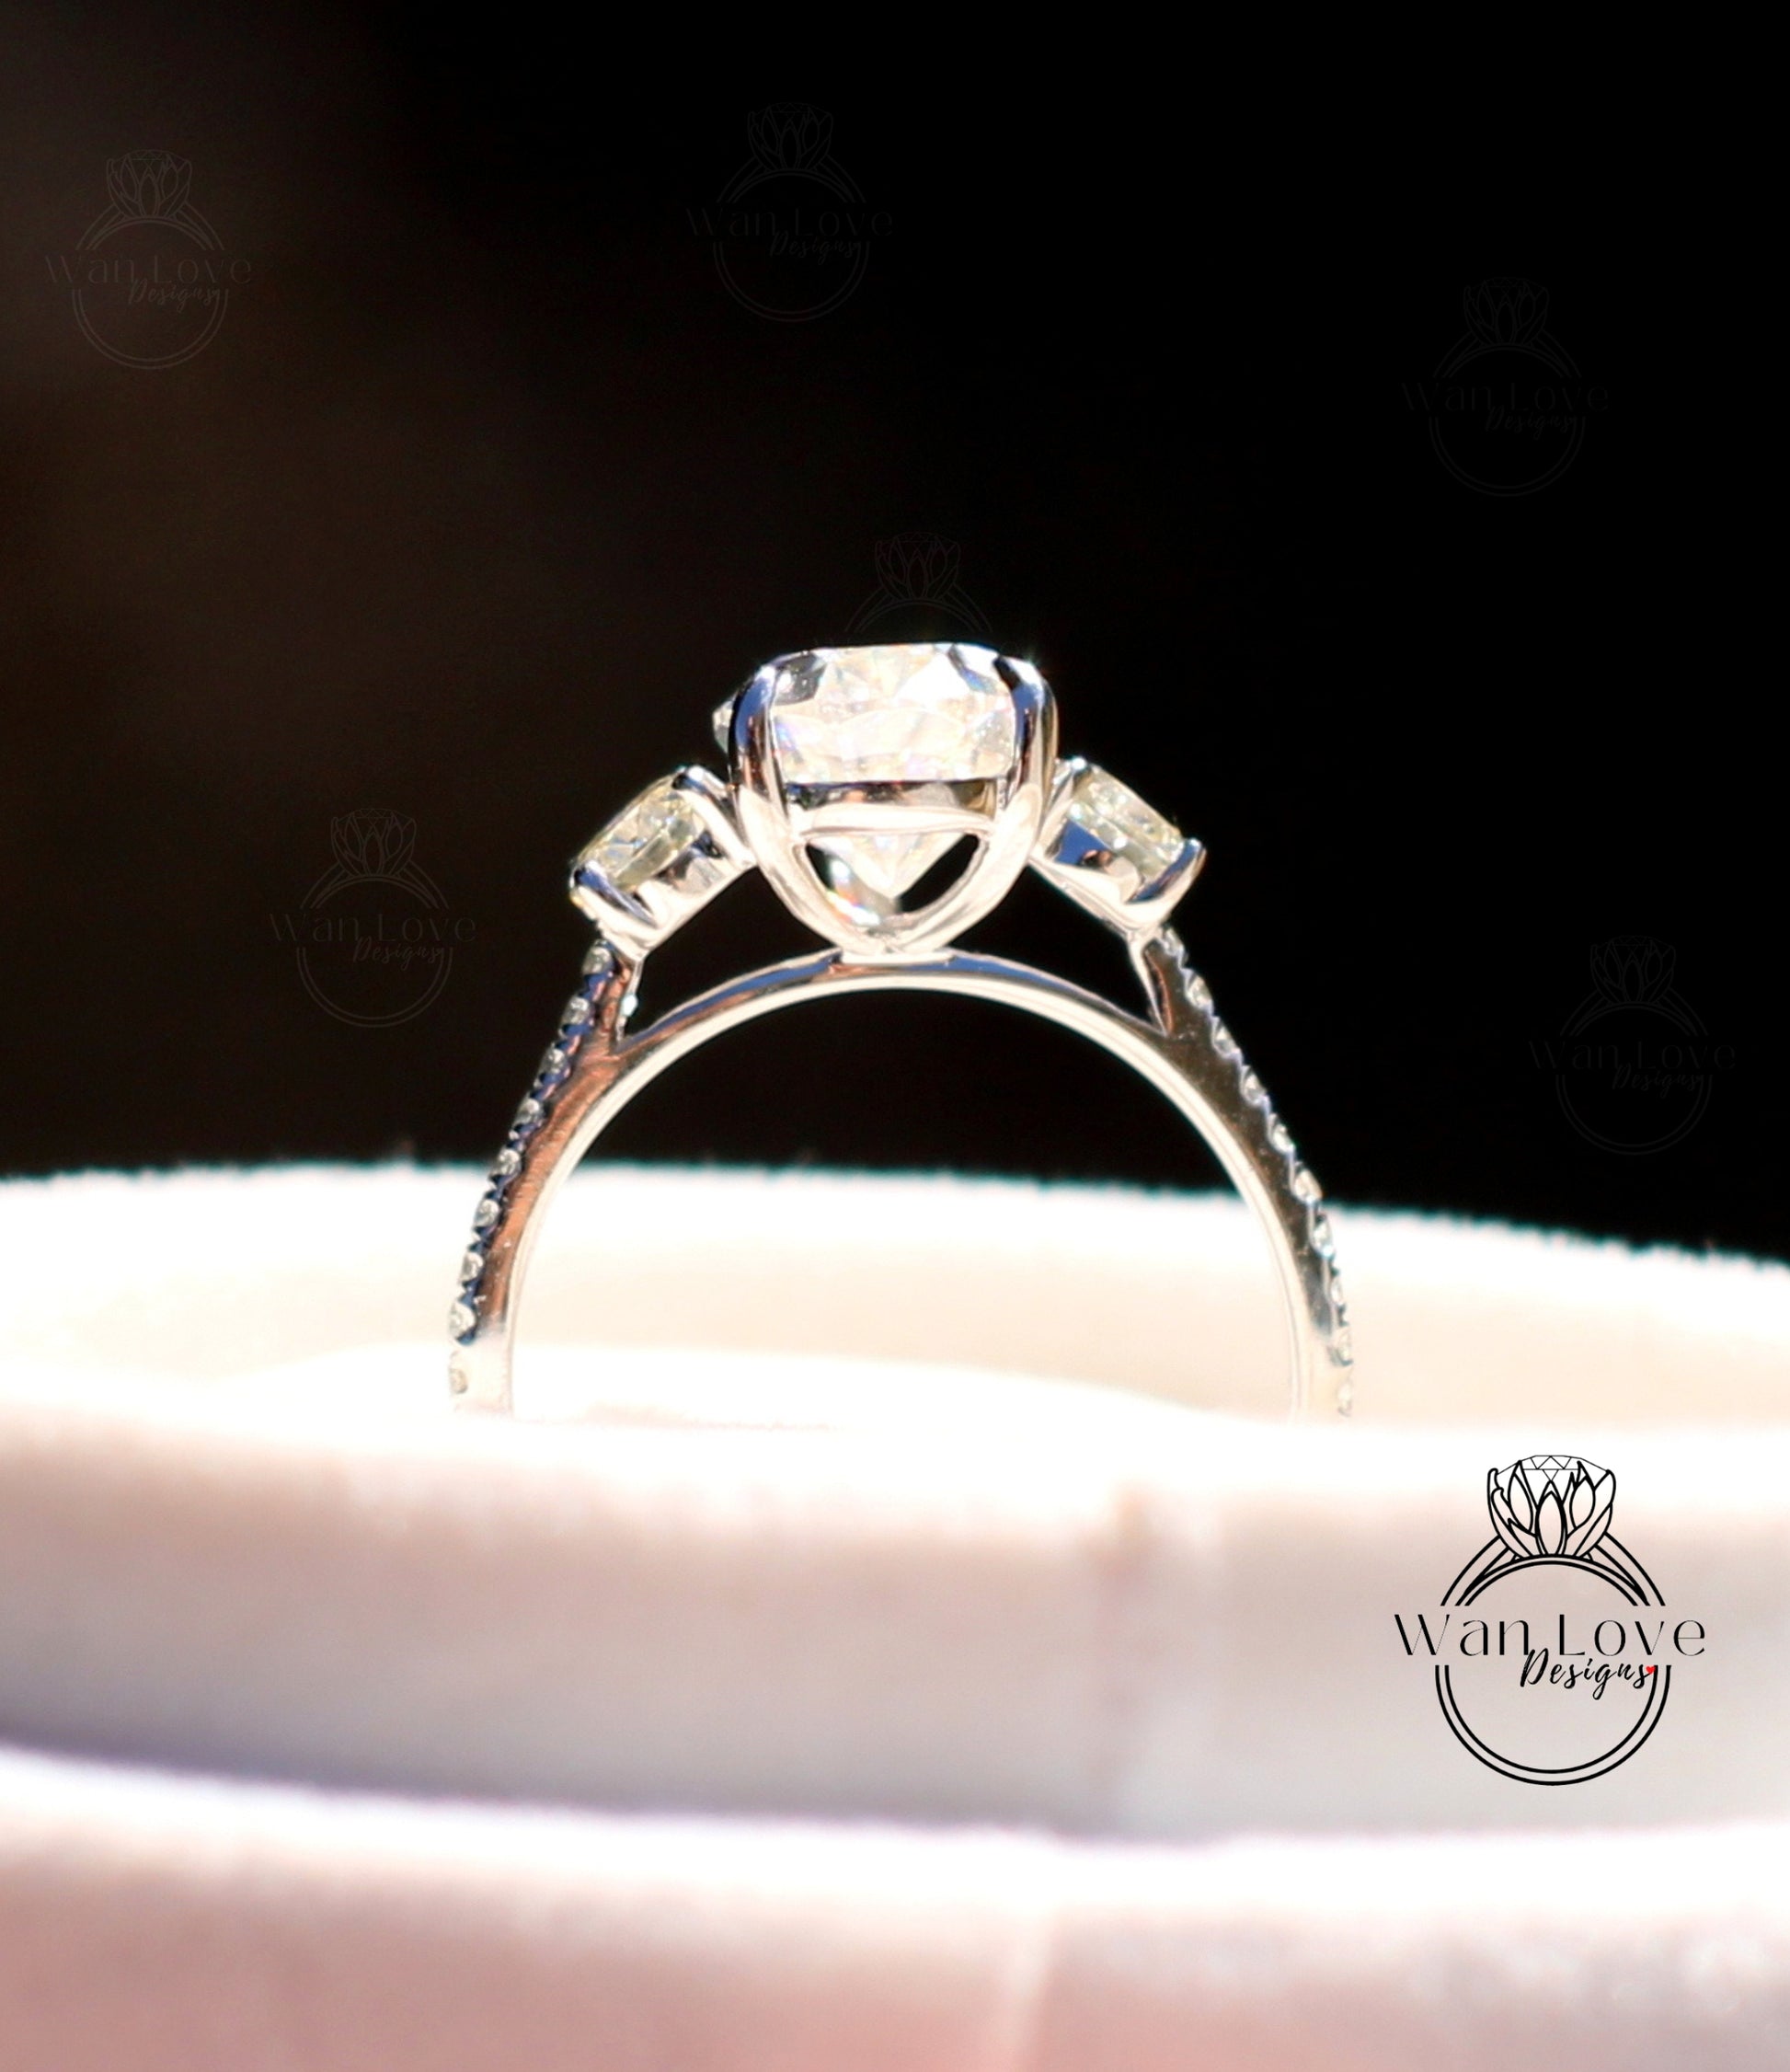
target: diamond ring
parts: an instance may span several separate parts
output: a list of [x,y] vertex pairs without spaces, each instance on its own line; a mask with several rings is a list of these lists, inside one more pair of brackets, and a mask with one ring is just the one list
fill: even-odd
[[[1042,1017],[1096,1042],[1153,1084],[1207,1142],[1264,1228],[1277,1268],[1290,1329],[1291,1410],[1350,1409],[1352,1355],[1331,1230],[1319,1189],[1167,921],[1203,863],[1203,851],[1104,769],[1057,756],[1055,700],[1031,664],[961,642],[812,650],[768,662],[715,715],[729,779],[693,765],[654,783],[603,828],[574,861],[569,895],[599,930],[582,973],[479,1200],[450,1317],[453,1399],[465,1407],[509,1411],[512,1337],[532,1243],[556,1189],[633,1094],[702,1042],[774,1009],[848,991],[904,988],[1000,1002]],[[732,881],[754,868],[831,950],[738,978],[629,1030],[646,957]],[[997,905],[1028,864],[1126,941],[1148,1006],[1141,1017],[1047,973],[949,945]],[[928,886],[968,837],[970,858],[954,881],[928,895]]]

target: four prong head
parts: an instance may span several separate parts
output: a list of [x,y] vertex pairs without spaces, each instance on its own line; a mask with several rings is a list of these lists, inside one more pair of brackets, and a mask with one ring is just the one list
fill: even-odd
[[[730,752],[731,786],[694,766],[649,787],[602,830],[574,863],[571,897],[621,950],[642,956],[754,861],[796,916],[852,955],[872,958],[931,956],[999,904],[1027,862],[1135,944],[1160,929],[1203,865],[1204,851],[1107,771],[1079,759],[1056,763],[1054,699],[1034,666],[966,642],[800,650],[766,664],[715,714],[716,735]],[[912,909],[905,897],[965,837],[974,852],[949,889]]]
[[[808,650],[780,658],[759,671],[733,702],[729,725],[735,795],[741,830],[762,870],[797,917],[842,948],[862,957],[924,956],[939,950],[996,905],[1027,864],[1042,821],[1055,754],[1055,703],[1038,671],[981,647],[958,643]],[[912,912],[901,897],[965,835],[976,851],[952,887]]]

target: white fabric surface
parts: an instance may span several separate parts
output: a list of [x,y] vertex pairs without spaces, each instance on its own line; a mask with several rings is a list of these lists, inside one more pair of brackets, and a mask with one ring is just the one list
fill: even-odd
[[[0,2065],[106,2071],[786,2066],[810,2072],[1067,2072],[1067,2068],[1789,2065],[1790,1272],[1403,1217],[1337,1215],[1361,1358],[1362,1411],[1352,1429],[1291,1431],[1237,1414],[1275,1402],[1279,1328],[1253,1231],[1230,1203],[959,1181],[615,1170],[579,1178],[557,1210],[524,1323],[519,1423],[449,1417],[438,1318],[476,1180],[396,1168],[17,1182],[0,1196]],[[1392,1611],[1429,1606],[1484,1535],[1485,1468],[1550,1449],[1581,1452],[1617,1469],[1618,1531],[1711,1640],[1640,1756],[1590,1785],[1536,1791],[1467,1760],[1395,1640]]]

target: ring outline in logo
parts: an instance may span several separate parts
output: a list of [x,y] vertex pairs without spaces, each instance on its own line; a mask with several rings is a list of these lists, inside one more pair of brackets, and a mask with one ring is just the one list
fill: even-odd
[[[1572,1127],[1596,1147],[1621,1156],[1646,1156],[1670,1147],[1689,1134],[1705,1114],[1713,1091],[1713,1079],[1707,1071],[1700,1075],[1696,1095],[1689,1113],[1667,1134],[1642,1143],[1627,1143],[1606,1135],[1588,1123],[1573,1105],[1567,1087],[1567,1072],[1563,1068],[1555,1073],[1555,1091],[1563,1112]],[[1618,1011],[1656,1012],[1691,1039],[1706,1039],[1707,1031],[1695,1011],[1671,988],[1662,994],[1641,1001],[1611,998],[1594,991],[1574,1012],[1563,1028],[1562,1042],[1573,1041],[1604,1016]]]
[[[421,997],[402,1008],[382,1013],[365,1013],[343,1007],[327,995],[310,968],[307,947],[300,943],[295,953],[300,978],[312,1000],[335,1019],[358,1027],[393,1027],[416,1018],[426,1010],[444,989],[453,966],[453,946],[443,944],[442,959]],[[324,873],[305,895],[302,909],[313,913],[338,893],[355,884],[384,883],[397,886],[417,897],[425,909],[446,910],[447,901],[430,877],[413,861],[407,861],[396,871],[350,870],[338,863]]]
[[[1663,1663],[1655,1666],[1648,1699],[1639,1718],[1611,1749],[1584,1762],[1554,1769],[1519,1763],[1490,1747],[1468,1725],[1453,1691],[1449,1665],[1439,1663],[1434,1672],[1439,1704],[1456,1740],[1477,1760],[1517,1781],[1552,1787],[1586,1781],[1619,1767],[1637,1752],[1658,1725],[1670,1695],[1670,1665]],[[1633,1605],[1651,1605],[1663,1608],[1663,1599],[1640,1562],[1612,1536],[1605,1534],[1599,1542],[1633,1571],[1633,1578],[1594,1559],[1560,1555],[1520,1558],[1481,1569],[1487,1556],[1505,1549],[1497,1538],[1479,1550],[1444,1596],[1443,1605],[1472,1605],[1488,1586],[1521,1570],[1555,1566],[1588,1571],[1607,1583]]]
[[[1488,340],[1470,327],[1439,363],[1434,379],[1448,382],[1475,361],[1496,352],[1511,352],[1533,358],[1564,380],[1580,380],[1579,371],[1572,358],[1538,320],[1522,337]],[[1442,418],[1432,412],[1429,423],[1431,447],[1440,462],[1457,481],[1477,492],[1496,497],[1512,497],[1532,494],[1556,480],[1577,457],[1583,444],[1585,423],[1583,414],[1575,414],[1566,450],[1543,474],[1523,483],[1502,485],[1487,482],[1468,472],[1448,450],[1442,440]],[[1545,315],[1545,291],[1542,291],[1542,316]]]
[[[811,178],[843,203],[862,205],[864,199],[855,181],[824,147],[804,162],[791,166],[776,162],[763,155],[754,138],[752,157],[728,181],[717,200],[721,207],[732,204],[766,181],[781,178]],[[857,239],[849,274],[844,282],[822,301],[798,309],[784,309],[761,302],[744,289],[733,276],[727,260],[725,237],[716,236],[711,245],[717,274],[727,290],[743,307],[771,322],[807,322],[832,313],[855,291],[867,271],[869,248],[867,239]],[[831,118],[824,118],[824,128],[830,140]]]
[[[128,208],[116,200],[88,228],[75,246],[76,252],[96,252],[105,240],[120,230],[150,224],[166,224],[190,238],[205,253],[222,252],[223,243],[202,214],[183,198],[173,207],[144,210]],[[213,310],[197,339],[170,353],[153,355],[131,353],[103,339],[85,308],[82,284],[76,283],[70,289],[73,311],[78,328],[98,352],[119,364],[151,370],[171,367],[195,356],[216,336],[228,311],[229,288],[219,287]]]

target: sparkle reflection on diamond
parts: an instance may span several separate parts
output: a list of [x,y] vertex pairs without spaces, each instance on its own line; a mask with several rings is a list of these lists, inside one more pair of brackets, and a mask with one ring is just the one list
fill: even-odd
[[1168,869],[1179,858],[1186,844],[1180,832],[1126,786],[1096,765],[1086,765],[1074,777],[1056,846],[1056,860],[1070,866],[1100,869],[1105,875],[1121,881],[1125,896],[1130,899]]
[[[779,674],[769,714],[779,780],[818,795],[868,785],[916,787],[968,784],[1010,777],[1018,755],[1019,728],[1015,695],[998,673],[993,650],[972,647],[912,644],[817,650],[792,659]],[[953,846],[957,833],[920,827],[912,832],[829,830],[813,842],[823,878],[836,896],[862,920],[889,910]]]
[[995,670],[993,653],[982,648],[911,645],[815,650],[790,666],[772,697],[771,719],[779,773],[785,785],[955,782],[1005,776],[1017,750],[1017,715],[1013,694]]
[[702,823],[684,791],[669,777],[649,786],[602,829],[583,852],[579,861],[592,866],[620,892],[631,892],[669,868],[703,836]]

